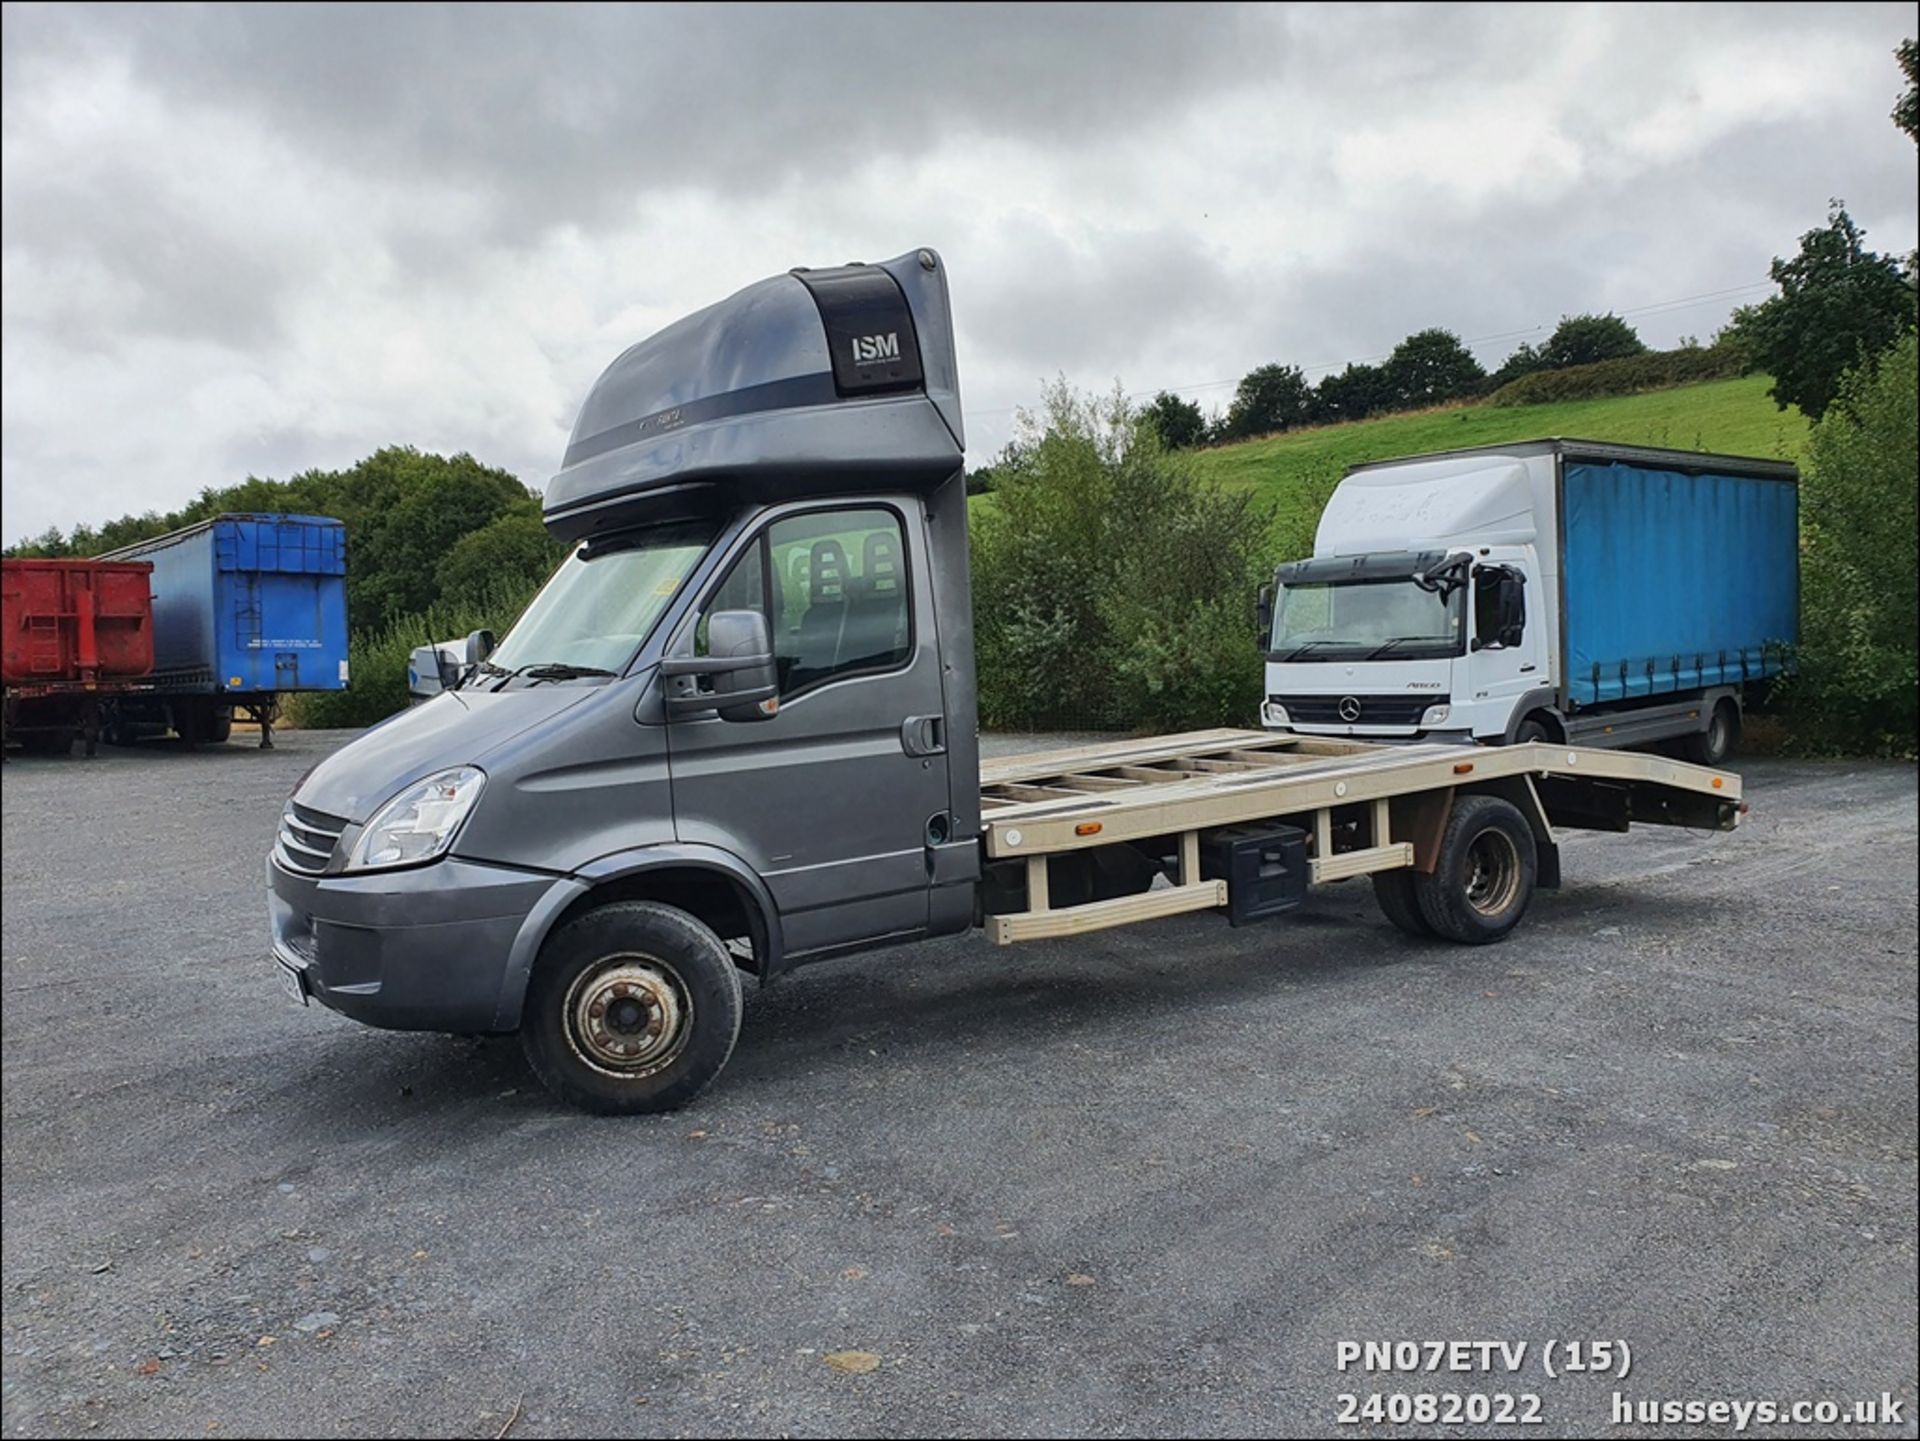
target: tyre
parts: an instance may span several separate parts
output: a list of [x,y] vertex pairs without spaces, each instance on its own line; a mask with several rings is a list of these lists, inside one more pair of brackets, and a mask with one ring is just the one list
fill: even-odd
[[1524,744],[1551,741],[1553,737],[1546,725],[1539,719],[1529,717],[1520,724],[1514,735],[1514,744]]
[[1732,701],[1723,699],[1717,703],[1705,730],[1685,737],[1680,745],[1684,758],[1696,764],[1717,767],[1725,762],[1737,746],[1740,732],[1740,720],[1737,708]]
[[723,1068],[737,1040],[743,1006],[740,975],[723,943],[711,929],[685,912],[653,902],[622,902],[605,905],[572,920],[546,943],[530,982],[519,1034],[531,1067],[553,1094],[570,1104],[599,1114],[630,1115],[670,1111],[691,1101]]
[[55,729],[23,731],[17,736],[23,751],[31,754],[62,757],[70,755],[72,747],[79,733],[76,727]]
[[1501,940],[1517,925],[1529,905],[1536,882],[1538,860],[1534,832],[1519,809],[1503,799],[1484,795],[1457,795],[1442,840],[1433,874],[1414,877],[1414,890],[1420,912],[1434,934],[1464,944],[1483,944]]
[[207,708],[200,721],[200,739],[211,744],[224,744],[230,739],[233,721],[233,707],[224,705],[214,705]]
[[1415,873],[1408,868],[1374,873],[1371,878],[1376,900],[1382,912],[1391,923],[1407,934],[1422,939],[1432,939],[1436,934],[1426,921],[1420,909],[1415,892]]

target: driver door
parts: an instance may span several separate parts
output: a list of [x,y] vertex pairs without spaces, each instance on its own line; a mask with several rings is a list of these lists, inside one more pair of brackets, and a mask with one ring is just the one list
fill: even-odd
[[790,956],[924,931],[928,923],[928,835],[947,833],[948,784],[939,660],[918,507],[869,501],[854,505],[796,507],[773,515],[739,550],[700,608],[698,620],[669,653],[699,653],[708,614],[727,609],[759,609],[768,616],[780,686],[778,710],[770,720],[730,722],[711,714],[669,721],[668,729],[676,828],[680,839],[733,851],[766,880],[778,907]]
[[1517,641],[1502,641],[1498,588],[1500,577],[1510,573],[1525,577],[1525,572],[1515,565],[1485,564],[1476,566],[1472,572],[1470,673],[1472,694],[1464,698],[1475,703],[1495,701],[1511,703],[1543,684],[1545,673],[1542,667],[1544,620],[1526,585],[1522,585],[1522,631]]

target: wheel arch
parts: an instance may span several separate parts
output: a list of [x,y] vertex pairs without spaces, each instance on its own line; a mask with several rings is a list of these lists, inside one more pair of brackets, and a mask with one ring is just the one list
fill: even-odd
[[712,928],[723,940],[744,935],[752,945],[751,969],[764,985],[783,969],[784,947],[778,910],[764,881],[738,857],[718,847],[689,843],[672,843],[616,852],[589,863],[570,876],[557,879],[529,913],[513,941],[496,1011],[494,1028],[499,1031],[517,1030],[533,968],[547,939],[573,918],[599,905],[626,900],[652,900],[677,907]]
[[1559,708],[1557,693],[1551,688],[1541,687],[1522,695],[1511,712],[1501,740],[1501,744],[1513,744],[1519,729],[1526,720],[1537,717],[1546,723],[1553,739],[1558,743],[1564,743],[1567,735],[1565,718]]

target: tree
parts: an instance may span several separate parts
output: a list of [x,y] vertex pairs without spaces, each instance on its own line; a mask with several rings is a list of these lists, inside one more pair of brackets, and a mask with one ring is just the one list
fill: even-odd
[[536,509],[515,509],[479,529],[468,532],[453,543],[435,569],[439,601],[458,605],[478,603],[505,590],[523,591],[543,581],[555,569],[565,549],[550,537]]
[[1152,426],[1164,447],[1170,450],[1189,449],[1200,445],[1206,438],[1207,422],[1199,405],[1163,389],[1139,413],[1143,422]]
[[1048,388],[1040,414],[1021,416],[1025,458],[1000,476],[993,505],[970,510],[975,630],[981,720],[995,727],[1153,729],[1244,723],[1257,709],[1262,685],[1252,623],[1254,597],[1269,556],[1270,519],[1248,494],[1204,483],[1187,453],[1166,451],[1153,431],[1139,425],[1118,392],[1103,398],[1079,396],[1062,381]]
[[1409,336],[1396,347],[1383,367],[1395,409],[1411,409],[1434,405],[1475,394],[1486,376],[1483,369],[1454,333],[1434,327]]
[[1792,404],[1817,421],[1833,400],[1841,375],[1886,350],[1915,324],[1915,292],[1897,259],[1864,249],[1863,234],[1837,199],[1826,226],[1803,234],[1798,255],[1789,260],[1774,259],[1769,273],[1781,292],[1759,304],[1736,310],[1732,327],[1757,368],[1775,377],[1770,393],[1781,410]]
[[1349,363],[1342,372],[1325,375],[1315,389],[1313,415],[1315,422],[1329,423],[1358,420],[1391,407],[1392,398],[1385,372],[1379,366]]
[[1808,733],[1802,738],[1822,748],[1884,748],[1911,756],[1916,747],[1916,607],[1920,605],[1920,579],[1916,573],[1916,497],[1920,492],[1920,344],[1911,330],[1872,365],[1861,365],[1840,380],[1835,401],[1810,433],[1801,488],[1803,547],[1803,631],[1798,674],[1789,693]]
[[1897,102],[1892,114],[1895,124],[1920,145],[1920,47],[1914,39],[1907,39],[1897,47],[1895,54],[1907,81],[1907,89]]
[[1523,341],[1516,349],[1488,379],[1486,388],[1490,391],[1496,390],[1512,381],[1546,368],[1541,349]]
[[1240,382],[1227,416],[1226,429],[1231,437],[1239,439],[1286,430],[1309,419],[1312,391],[1299,367],[1276,364],[1263,365],[1248,373]]
[[1647,350],[1634,329],[1624,320],[1609,313],[1605,315],[1586,314],[1562,318],[1557,328],[1537,353],[1541,367],[1555,369],[1641,354]]

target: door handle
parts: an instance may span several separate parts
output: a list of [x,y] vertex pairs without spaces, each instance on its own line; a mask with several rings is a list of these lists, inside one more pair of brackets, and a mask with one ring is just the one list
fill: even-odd
[[901,745],[907,756],[924,757],[945,753],[943,717],[938,715],[909,716],[902,724],[900,732]]
[[1532,663],[1528,663],[1519,667],[1520,673],[1527,673],[1535,671],[1537,669],[1536,665]]

